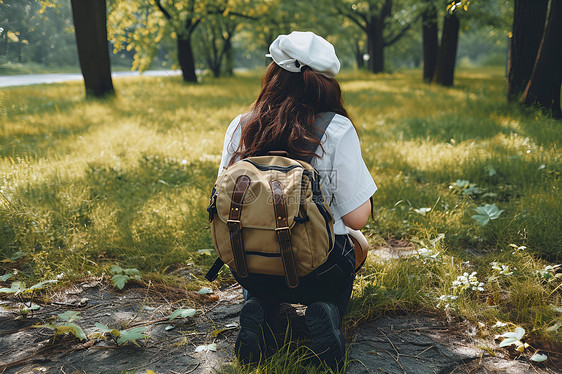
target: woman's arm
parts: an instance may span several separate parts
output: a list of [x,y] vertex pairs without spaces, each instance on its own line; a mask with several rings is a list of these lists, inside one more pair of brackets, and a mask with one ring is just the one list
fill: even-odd
[[367,223],[369,216],[371,212],[371,204],[370,200],[368,200],[357,208],[343,216],[342,215],[342,219],[345,225],[355,230],[359,230]]

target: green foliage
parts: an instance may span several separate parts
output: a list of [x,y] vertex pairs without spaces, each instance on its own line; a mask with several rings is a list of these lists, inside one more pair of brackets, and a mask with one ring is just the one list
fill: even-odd
[[176,318],[184,318],[191,317],[195,316],[196,312],[196,310],[194,309],[183,309],[179,308],[172,313],[169,318],[170,321]]
[[47,328],[54,331],[54,337],[59,336],[57,335],[71,334],[80,340],[86,340],[87,338],[84,332],[81,327],[72,321],[82,318],[77,315],[81,312],[68,311],[64,313],[57,315],[57,321],[51,323],[45,324],[39,324],[31,326],[37,328]]
[[503,211],[498,208],[495,204],[487,204],[480,207],[475,208],[476,214],[471,217],[481,226],[488,224],[492,220],[498,219]]
[[114,274],[111,280],[113,285],[121,290],[122,290],[128,281],[132,279],[139,281],[142,279],[140,271],[136,268],[132,268],[124,269],[117,265],[112,265],[110,272]]
[[148,336],[142,333],[148,328],[145,326],[140,326],[142,327],[138,327],[127,330],[120,331],[119,338],[117,339],[117,343],[119,344],[123,344],[127,342],[131,342],[138,346],[137,340],[147,338]]
[[32,293],[37,290],[43,289],[47,285],[52,284],[57,282],[57,280],[47,280],[38,283],[28,288],[26,287],[25,283],[21,282],[13,282],[10,288],[1,288],[0,293],[14,294],[16,296],[26,293]]
[[137,340],[142,339],[148,338],[148,336],[142,333],[145,332],[147,328],[146,326],[142,326],[126,330],[119,330],[112,328],[110,328],[106,325],[97,322],[94,327],[99,331],[89,335],[89,339],[102,339],[106,341],[109,339],[113,340],[117,345],[124,344],[130,342],[138,346]]

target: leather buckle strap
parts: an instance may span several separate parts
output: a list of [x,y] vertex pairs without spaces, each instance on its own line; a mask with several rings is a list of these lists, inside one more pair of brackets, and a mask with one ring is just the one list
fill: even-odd
[[230,233],[231,246],[233,251],[235,269],[238,275],[243,278],[248,276],[248,271],[244,251],[242,232],[242,226],[240,220],[244,196],[250,184],[249,176],[243,175],[237,178],[232,196],[229,216],[227,223]]
[[273,196],[273,203],[275,212],[276,224],[276,231],[279,243],[282,262],[283,264],[286,282],[290,288],[296,288],[299,283],[298,275],[296,267],[295,259],[292,248],[290,229],[288,225],[288,216],[286,202],[286,198],[283,186],[279,180],[271,180],[270,185]]

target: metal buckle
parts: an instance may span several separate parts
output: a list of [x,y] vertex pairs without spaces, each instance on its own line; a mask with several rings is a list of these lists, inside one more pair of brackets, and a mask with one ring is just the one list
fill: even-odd
[[275,230],[277,234],[279,242],[286,242],[290,241],[291,237],[290,231],[290,227],[279,227],[281,228],[276,228]]
[[241,231],[242,229],[241,221],[239,220],[233,220],[229,219],[228,221],[227,219],[227,225],[230,231],[233,232]]

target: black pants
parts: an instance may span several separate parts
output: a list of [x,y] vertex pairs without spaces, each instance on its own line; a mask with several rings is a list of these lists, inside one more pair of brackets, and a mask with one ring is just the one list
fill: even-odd
[[300,278],[298,287],[292,288],[288,287],[284,277],[259,274],[251,274],[245,278],[241,278],[232,270],[233,275],[245,290],[245,298],[258,297],[270,304],[277,304],[281,302],[294,303],[309,305],[316,302],[328,302],[336,305],[342,317],[346,311],[352,291],[353,283],[355,276],[355,256],[353,247],[347,235],[335,235],[335,245],[326,262],[305,277]]

